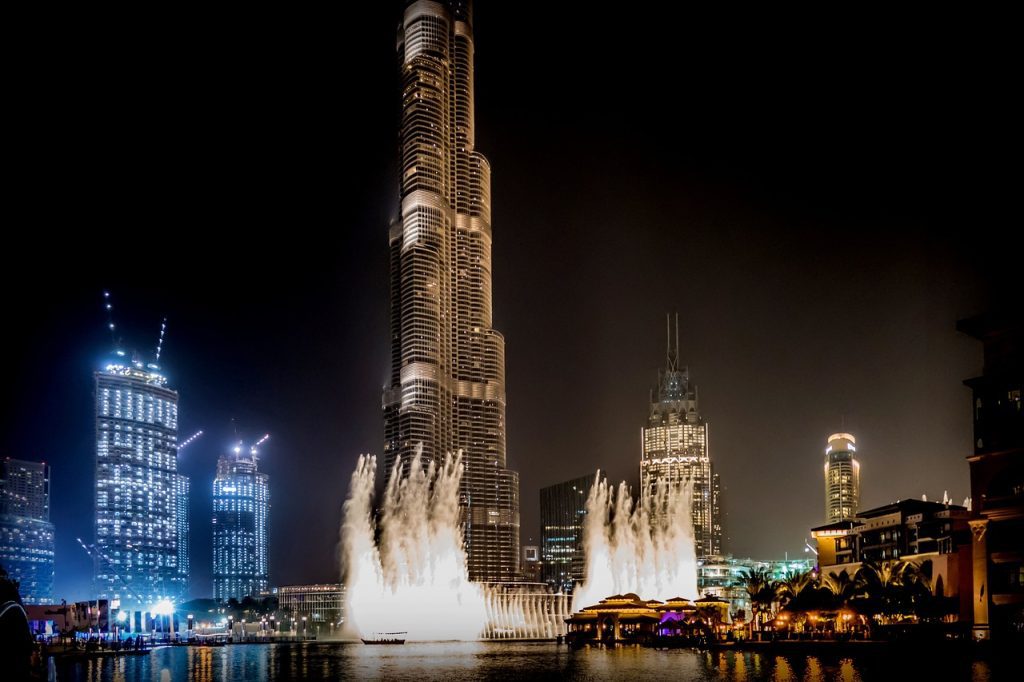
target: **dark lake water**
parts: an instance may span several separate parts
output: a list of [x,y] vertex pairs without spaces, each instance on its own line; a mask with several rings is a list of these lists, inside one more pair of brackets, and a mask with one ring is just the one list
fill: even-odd
[[828,681],[889,680],[978,680],[1019,679],[1020,668],[1015,665],[1006,676],[997,663],[944,651],[942,647],[922,647],[901,651],[900,655],[866,656],[853,659],[810,656],[780,656],[757,652],[707,652],[692,650],[666,651],[629,647],[572,650],[550,643],[410,643],[403,646],[371,646],[337,643],[239,645],[216,648],[177,647],[157,649],[148,655],[102,659],[56,667],[58,679],[103,682],[194,680],[201,682],[245,680],[409,680],[554,679],[581,680],[755,680]]

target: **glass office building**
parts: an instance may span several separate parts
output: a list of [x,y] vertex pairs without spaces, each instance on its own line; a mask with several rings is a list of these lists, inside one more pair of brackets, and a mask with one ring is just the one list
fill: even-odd
[[586,513],[586,504],[590,489],[595,481],[596,473],[540,489],[540,504],[542,580],[554,590],[564,592],[571,592],[576,584],[585,578],[585,557],[583,543],[583,526]]

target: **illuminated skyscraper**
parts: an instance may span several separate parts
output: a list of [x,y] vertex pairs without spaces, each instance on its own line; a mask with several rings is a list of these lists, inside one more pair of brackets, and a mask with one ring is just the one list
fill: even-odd
[[269,503],[269,480],[267,474],[258,472],[257,447],[246,448],[240,444],[219,458],[216,477],[213,484],[213,578],[215,599],[224,603],[231,598],[241,599],[247,596],[256,596],[268,589],[267,527]]
[[490,165],[475,148],[472,11],[468,0],[406,2],[398,37],[401,87],[400,172],[400,215],[390,228],[391,377],[383,395],[385,430],[385,464],[389,472],[398,459],[406,466],[421,444],[423,456],[438,460],[461,449],[465,466],[461,492],[462,520],[471,580],[502,581],[517,577],[519,564],[519,475],[506,467],[504,339],[492,326]]
[[709,455],[708,440],[708,424],[700,414],[698,407],[697,388],[691,384],[688,368],[679,364],[678,315],[675,320],[674,346],[670,319],[667,323],[667,347],[666,368],[659,372],[658,385],[652,395],[647,426],[642,431],[642,456],[640,466],[641,485],[649,490],[661,479],[673,485],[687,483],[692,486],[692,517],[696,553],[699,558],[721,554],[723,533],[720,497],[721,485]]
[[123,351],[118,351],[101,371],[95,372],[96,428],[96,484],[95,589],[97,597],[120,601],[120,608],[146,610],[161,599],[180,600],[188,589],[188,575],[179,564],[179,512],[187,509],[187,502],[179,499],[182,483],[177,467],[178,393],[167,387],[167,380],[156,363],[145,363],[137,357],[129,360]]
[[859,506],[859,463],[855,456],[856,448],[854,435],[844,433],[837,433],[829,436],[825,456],[824,474],[825,480],[825,499],[826,523],[855,518]]
[[20,596],[25,604],[41,604],[52,603],[54,568],[54,525],[49,521],[50,471],[47,464],[6,458],[0,462],[0,564],[19,585]]

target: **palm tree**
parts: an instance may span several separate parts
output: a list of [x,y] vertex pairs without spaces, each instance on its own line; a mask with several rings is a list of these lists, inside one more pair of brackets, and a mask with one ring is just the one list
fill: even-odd
[[945,586],[941,575],[936,578],[933,574],[933,563],[929,558],[919,564],[915,564],[910,580],[904,583],[904,589],[907,593],[907,598],[910,603],[910,609],[918,620],[942,620],[945,616],[957,613],[959,605],[958,598],[945,597]]
[[845,569],[839,573],[831,572],[828,576],[824,576],[821,582],[822,586],[832,595],[834,608],[840,609],[845,606],[848,606],[850,602],[856,594],[857,584]]
[[715,641],[718,637],[719,628],[722,624],[721,610],[714,605],[706,604],[699,604],[697,608],[696,614],[699,615],[703,630],[705,635],[709,641]]
[[884,562],[865,561],[855,574],[855,597],[853,601],[858,610],[869,616],[880,615],[885,622],[893,615],[909,613],[913,610],[911,596],[915,585],[922,585],[925,579],[916,565],[910,562],[896,560]]
[[814,582],[814,575],[812,571],[794,572],[787,575],[778,583],[778,596],[781,605],[792,610],[799,610],[799,597],[807,588],[813,586]]
[[853,596],[855,584],[848,572],[844,569],[839,573],[831,572],[822,578],[821,584],[833,594],[837,599],[837,605],[842,606]]
[[[840,611],[844,608],[849,607],[857,591],[857,584],[845,569],[838,573],[832,572],[821,579],[822,595],[828,604],[828,608]],[[836,630],[849,630],[849,613],[837,617]]]
[[770,612],[771,608],[777,597],[778,585],[771,577],[769,570],[764,567],[756,567],[740,572],[739,576],[741,583],[750,599],[752,615],[751,622],[751,637],[755,628],[760,630],[760,614]]

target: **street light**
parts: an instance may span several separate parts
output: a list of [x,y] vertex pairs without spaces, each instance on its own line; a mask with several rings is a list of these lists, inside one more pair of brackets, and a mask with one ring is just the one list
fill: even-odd
[[301,620],[302,620],[302,626],[303,624],[302,633],[303,638],[304,640],[306,636],[307,624],[307,617],[303,616]]

